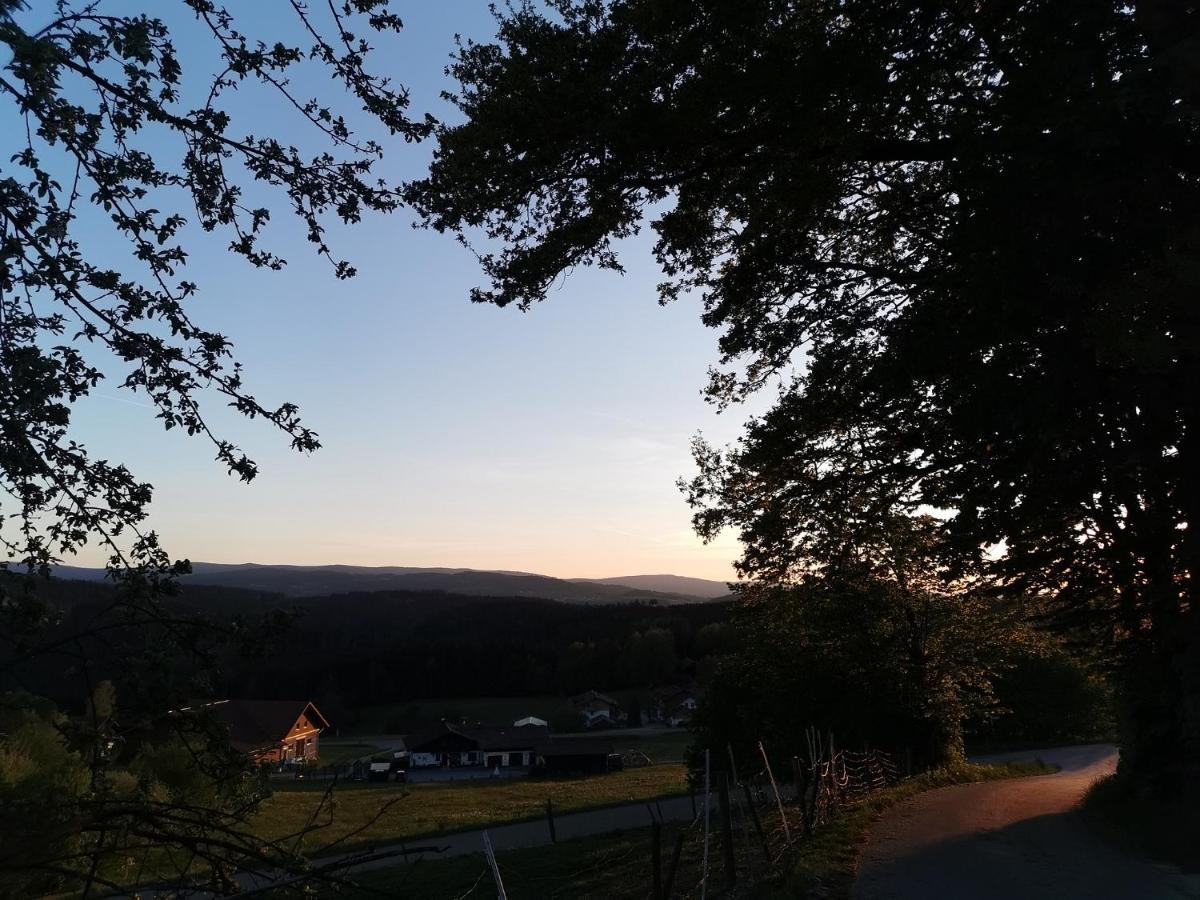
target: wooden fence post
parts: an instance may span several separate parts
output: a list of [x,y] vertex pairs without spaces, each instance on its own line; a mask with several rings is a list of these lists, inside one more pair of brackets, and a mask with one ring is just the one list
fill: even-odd
[[731,768],[731,772],[735,787],[740,781],[738,774],[735,757],[731,743],[727,743],[727,749]]
[[669,900],[682,850],[684,841],[684,834],[683,830],[679,830],[676,835],[676,839],[675,844],[670,861],[662,894],[662,900]]
[[755,829],[762,848],[767,867],[770,868],[772,860],[769,847],[753,797],[748,783],[744,783],[743,788],[745,795],[747,805],[750,811]]
[[781,818],[785,836],[785,841],[790,844],[790,830],[777,784],[771,768],[768,756],[762,741],[760,740],[758,745],[773,791]]
[[482,835],[485,857],[491,870],[497,890],[497,900],[507,900],[507,896],[488,831],[484,830]]
[[732,807],[729,788],[729,774],[722,772],[719,776],[719,787],[720,811],[723,821],[723,833],[722,837],[727,884],[731,887],[735,886],[737,881],[732,812]]
[[655,900],[662,900],[663,894],[661,848],[661,824],[655,819],[651,825],[652,848],[652,895]]
[[707,893],[709,869],[710,806],[711,786],[711,769],[710,750],[705,750],[704,813],[704,831],[702,865],[701,894],[701,900],[705,900]]
[[802,836],[811,837],[811,829],[807,809],[807,779],[804,773],[804,767],[799,757],[794,755],[791,760],[796,784],[796,799],[800,807],[801,827]]

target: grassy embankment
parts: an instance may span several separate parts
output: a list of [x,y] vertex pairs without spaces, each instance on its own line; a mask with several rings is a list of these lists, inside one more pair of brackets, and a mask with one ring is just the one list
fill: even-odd
[[[847,897],[856,869],[858,856],[869,826],[888,808],[924,790],[954,784],[1049,773],[1054,769],[1037,763],[1016,763],[1003,766],[967,765],[920,775],[844,809],[836,820],[805,841],[787,858],[784,872],[765,872],[759,847],[744,840],[740,823],[735,825],[739,897],[746,894],[747,881],[754,881],[753,897],[803,898],[816,888],[823,897]],[[566,841],[557,845],[499,852],[498,861],[509,897],[514,899],[567,897],[642,898],[648,893],[652,868],[650,828]],[[493,889],[481,854],[371,871],[356,879],[363,887],[362,896],[377,896],[378,890],[397,897],[446,897],[462,895],[482,880],[485,896]],[[673,893],[683,896],[697,885],[703,848],[696,832],[690,832],[681,855]],[[721,856],[719,833],[714,830],[708,896],[729,896]],[[665,869],[679,825],[664,828],[663,863]],[[762,813],[765,831],[775,834],[779,825],[778,814],[766,808]]]
[[1089,823],[1107,839],[1133,853],[1173,864],[1190,873],[1200,872],[1200,797],[1189,797],[1183,792],[1167,798],[1138,790],[1115,775],[1097,782],[1084,797],[1083,812]]
[[954,785],[1054,773],[1058,768],[1034,761],[1015,761],[1000,765],[964,764],[923,773],[869,797],[850,808],[800,847],[790,871],[768,890],[763,896],[781,898],[806,896],[809,891],[820,886],[828,897],[846,897],[854,880],[859,856],[870,826],[889,808],[926,790]]
[[[650,799],[686,791],[685,770],[680,764],[664,764],[581,778],[478,780],[402,785],[392,784],[352,783],[338,785],[334,793],[332,817],[320,814],[316,820],[324,825],[306,838],[306,846],[316,853],[324,845],[362,830],[337,848],[341,851],[372,843],[385,843],[433,833],[453,831],[541,817],[549,799],[558,813]],[[299,831],[308,823],[321,803],[327,785],[320,782],[292,782],[276,787],[274,795],[263,805],[255,820],[255,830],[265,838],[277,839]]]

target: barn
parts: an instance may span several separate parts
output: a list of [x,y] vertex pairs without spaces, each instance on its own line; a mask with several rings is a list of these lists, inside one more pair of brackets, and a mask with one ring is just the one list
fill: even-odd
[[612,744],[606,741],[584,738],[546,741],[535,748],[535,761],[532,770],[533,774],[551,776],[562,775],[597,774],[623,769],[621,755],[614,753]]
[[547,740],[548,730],[545,726],[529,725],[520,727],[508,726],[460,725],[444,721],[429,729],[406,737],[410,764],[413,768],[439,766],[447,767],[478,766],[489,768],[532,765],[534,748]]

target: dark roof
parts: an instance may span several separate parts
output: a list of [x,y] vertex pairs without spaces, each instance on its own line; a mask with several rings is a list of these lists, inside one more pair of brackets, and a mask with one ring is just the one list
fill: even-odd
[[491,726],[476,726],[472,728],[463,728],[466,733],[475,737],[483,750],[506,750],[531,748],[540,742],[547,740],[549,731],[546,726],[529,725],[520,727],[510,726],[497,727]]
[[530,748],[547,739],[549,729],[544,726],[500,726],[464,725],[443,721],[437,725],[407,736],[405,742],[411,751],[420,752],[419,748],[444,736],[452,734],[474,743],[478,750],[509,750]]
[[614,706],[620,707],[620,704],[614,699],[593,689],[584,693],[571,698],[571,702],[576,705],[582,705],[593,701],[597,701]]
[[606,740],[580,738],[550,740],[537,745],[535,752],[538,756],[544,757],[598,755],[608,755],[613,753],[613,745]]
[[679,705],[689,698],[701,699],[703,693],[699,688],[687,686],[676,686],[672,687],[656,689],[655,694],[660,703]]
[[301,715],[306,715],[318,729],[329,728],[329,723],[312,702],[302,701],[226,700],[197,705],[228,727],[231,745],[236,749],[245,752],[267,748],[282,742]]

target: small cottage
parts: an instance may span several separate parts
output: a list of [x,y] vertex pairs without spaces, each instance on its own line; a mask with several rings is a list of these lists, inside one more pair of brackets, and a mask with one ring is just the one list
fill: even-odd
[[690,687],[670,687],[655,691],[655,702],[652,714],[653,719],[669,726],[676,727],[687,725],[698,707],[701,695],[698,689]]
[[626,721],[626,715],[620,704],[613,698],[599,692],[592,690],[571,698],[571,704],[578,716],[582,727],[586,729],[607,728],[618,727]]

